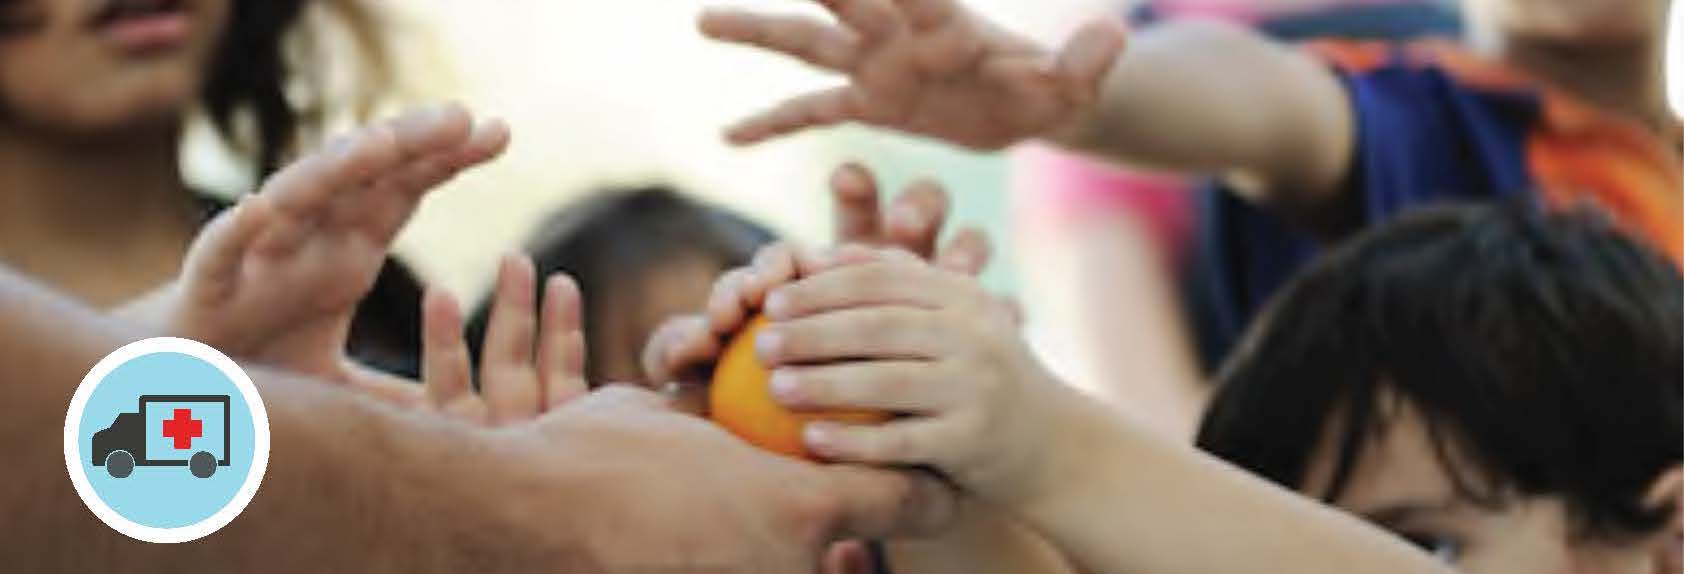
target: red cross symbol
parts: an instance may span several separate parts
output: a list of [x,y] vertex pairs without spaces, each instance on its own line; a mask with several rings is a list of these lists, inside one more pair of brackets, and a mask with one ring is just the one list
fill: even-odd
[[190,448],[192,439],[202,436],[202,421],[191,418],[191,409],[174,409],[174,419],[163,420],[163,437],[172,438],[174,448],[184,450]]

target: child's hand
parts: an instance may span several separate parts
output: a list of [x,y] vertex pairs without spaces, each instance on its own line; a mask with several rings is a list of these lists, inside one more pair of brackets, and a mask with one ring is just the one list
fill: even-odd
[[389,398],[405,400],[404,386],[353,364],[343,354],[356,305],[370,289],[396,235],[425,194],[463,170],[498,156],[508,143],[508,128],[498,121],[477,125],[461,107],[452,105],[420,110],[341,138],[285,168],[265,183],[262,189],[211,222],[189,250],[180,280],[149,297],[145,313],[158,321],[165,330],[202,341],[234,355],[341,382],[366,385]]
[[457,300],[440,289],[429,290],[423,308],[423,376],[430,404],[445,413],[479,423],[501,426],[526,421],[587,393],[583,372],[585,355],[580,296],[576,283],[562,273],[547,278],[542,313],[535,309],[536,273],[532,261],[524,256],[508,256],[501,264],[480,367],[479,392],[474,393],[470,354],[463,338],[463,315]]
[[[978,274],[989,264],[992,254],[988,236],[973,227],[961,230],[940,248],[937,241],[947,221],[949,200],[946,190],[933,180],[916,182],[894,198],[886,210],[881,207],[878,182],[870,171],[858,164],[846,164],[835,171],[830,182],[836,215],[837,243],[894,247],[936,262],[939,266],[970,275]],[[667,321],[652,334],[642,356],[643,369],[656,381],[697,382],[702,368],[712,363],[723,349],[722,339],[739,330],[760,304],[766,290],[800,277],[797,250],[789,245],[774,245],[761,250],[752,266],[727,272],[717,280],[706,309],[701,314],[676,317]]]
[[736,143],[748,144],[806,129],[854,121],[930,136],[973,148],[997,149],[1068,128],[1097,99],[1101,82],[1123,49],[1124,35],[1119,25],[1102,21],[1084,28],[1056,54],[1028,39],[994,25],[953,0],[821,0],[841,25],[810,19],[733,10],[710,10],[701,17],[700,29],[711,38],[777,51],[815,66],[849,76],[849,85],[795,97],[734,127],[727,136]]
[[880,426],[848,426],[831,423],[809,424],[805,436],[808,448],[821,456],[844,461],[890,465],[932,465],[951,475],[963,487],[1002,504],[1040,490],[1043,456],[1057,444],[1048,438],[1061,420],[1057,413],[1061,401],[1074,395],[1043,368],[1020,336],[1012,310],[967,276],[938,268],[896,251],[879,251],[872,257],[849,254],[829,257],[822,268],[807,278],[771,290],[765,297],[765,313],[772,322],[756,341],[759,358],[773,370],[771,385],[774,398],[791,409],[874,409],[912,415]]

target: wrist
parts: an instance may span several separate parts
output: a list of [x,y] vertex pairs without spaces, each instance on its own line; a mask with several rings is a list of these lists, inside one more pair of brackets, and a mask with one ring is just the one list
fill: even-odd
[[1034,523],[1036,516],[1061,514],[1073,499],[1079,506],[1086,485],[1106,481],[1110,469],[1117,459],[1109,453],[1115,448],[1119,437],[1115,429],[1118,415],[1107,406],[1076,389],[1060,382],[1055,382],[1056,391],[1045,393],[1045,416],[1037,419],[1050,423],[1053,430],[1042,440],[1030,446],[1039,450],[1039,457],[1026,466],[1019,488],[1001,502],[1015,514]]

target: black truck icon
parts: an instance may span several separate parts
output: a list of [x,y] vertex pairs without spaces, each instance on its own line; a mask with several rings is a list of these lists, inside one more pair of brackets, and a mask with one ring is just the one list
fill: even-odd
[[[95,432],[92,438],[92,465],[105,467],[110,476],[121,479],[130,476],[136,466],[186,466],[194,477],[207,478],[213,475],[217,466],[230,466],[229,411],[230,397],[226,395],[146,395],[140,397],[138,412],[120,414],[108,428]],[[211,438],[219,425],[221,444],[199,445],[204,448],[193,448],[199,437]],[[190,457],[181,458],[174,455],[192,452]],[[154,448],[147,448],[150,441]]]

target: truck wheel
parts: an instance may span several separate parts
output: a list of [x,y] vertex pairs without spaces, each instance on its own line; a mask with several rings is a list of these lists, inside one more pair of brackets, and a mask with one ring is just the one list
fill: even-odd
[[196,452],[190,459],[189,466],[192,475],[198,478],[208,478],[214,474],[218,462],[215,456],[205,451]]
[[110,476],[120,479],[129,477],[132,473],[135,467],[135,460],[132,454],[127,451],[119,450],[111,453],[107,456],[104,466]]

